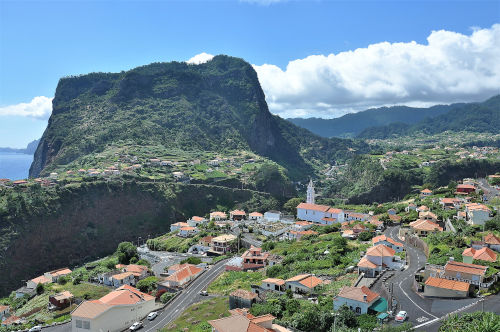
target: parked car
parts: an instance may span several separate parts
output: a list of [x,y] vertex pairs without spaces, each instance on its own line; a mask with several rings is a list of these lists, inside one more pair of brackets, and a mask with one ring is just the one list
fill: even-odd
[[35,326],[29,329],[29,332],[38,332],[42,330],[42,327],[40,325],[36,325],[38,326]]
[[142,322],[138,321],[140,322],[135,322],[132,326],[131,325],[129,329],[132,331],[134,331],[140,329],[142,326]]
[[199,294],[202,296],[208,296],[208,295],[207,291],[201,291]]
[[398,322],[404,322],[407,318],[407,312],[405,311],[399,311],[395,318],[395,321]]
[[150,313],[149,313],[147,317],[150,321],[155,319],[158,315],[159,314],[155,311]]

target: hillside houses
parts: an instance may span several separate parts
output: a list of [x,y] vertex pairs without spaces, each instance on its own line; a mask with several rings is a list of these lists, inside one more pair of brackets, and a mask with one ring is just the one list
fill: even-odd
[[399,257],[395,256],[396,251],[388,246],[382,244],[378,244],[368,249],[365,256],[358,262],[358,273],[364,273],[368,277],[374,277],[378,275],[383,269],[387,268],[393,270],[399,270],[403,268],[406,262],[400,260]]
[[472,241],[471,243],[471,247],[477,250],[481,249],[485,247],[489,248],[497,252],[500,252],[500,237],[498,237],[492,233],[488,233],[487,235],[483,236],[483,237],[482,241]]
[[436,223],[429,220],[421,219],[417,219],[419,220],[414,221],[409,224],[411,229],[413,233],[419,236],[426,236],[431,233],[439,232],[443,232],[443,228]]
[[471,225],[483,225],[487,220],[491,219],[491,211],[488,207],[483,204],[477,203],[470,203],[465,205],[466,222]]
[[[377,293],[372,291],[366,286],[360,287],[343,287],[333,301],[334,310],[339,310],[344,304],[357,314],[366,314],[372,312],[385,312],[387,309],[387,301]],[[383,304],[385,303],[385,305],[380,305],[379,302]],[[376,307],[380,306],[380,308]]]

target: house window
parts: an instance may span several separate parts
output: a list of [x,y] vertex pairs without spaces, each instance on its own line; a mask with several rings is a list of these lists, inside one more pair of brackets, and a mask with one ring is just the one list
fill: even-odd
[[355,310],[357,314],[361,314],[361,308],[360,307],[356,307],[356,310]]
[[90,329],[90,322],[88,321],[83,321],[83,329],[91,330]]
[[82,321],[80,320],[76,320],[76,328],[82,328]]
[[461,273],[459,272],[456,273],[456,278],[461,278]]

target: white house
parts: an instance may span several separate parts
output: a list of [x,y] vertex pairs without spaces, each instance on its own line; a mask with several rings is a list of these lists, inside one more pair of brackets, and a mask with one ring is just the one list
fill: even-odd
[[276,291],[280,292],[284,290],[285,286],[285,281],[281,279],[272,278],[268,278],[263,280],[260,286],[261,289],[267,290]]
[[188,226],[193,227],[197,227],[201,224],[203,224],[207,222],[208,220],[205,218],[197,216],[192,216],[187,222]]
[[178,223],[171,224],[170,227],[170,231],[172,232],[180,230],[183,227],[188,227],[189,225],[188,223],[184,222],[176,222]]
[[371,240],[374,246],[381,244],[391,248],[395,250],[395,252],[401,252],[405,249],[403,244],[392,239],[384,235],[380,235],[380,236],[375,237]]
[[466,222],[472,225],[483,225],[487,220],[491,219],[490,215],[491,211],[488,207],[482,204],[478,203],[469,203],[471,204],[466,204],[465,213],[466,211]]
[[191,237],[195,235],[199,232],[198,228],[189,226],[185,227],[181,227],[178,234],[181,237],[188,238],[186,237]]
[[268,220],[266,221],[276,222],[280,220],[281,218],[281,212],[279,211],[271,210],[264,213],[264,219]]
[[366,286],[360,287],[343,287],[333,301],[334,310],[339,310],[341,306],[345,305],[353,311],[358,314],[364,314],[368,313],[370,307],[376,303],[379,298],[380,300],[380,295],[372,291]]
[[306,203],[300,203],[297,207],[297,218],[303,220],[311,221],[317,223],[322,223],[323,218],[327,217],[327,212],[330,208],[329,206]]
[[305,294],[309,293],[314,290],[314,288],[318,286],[323,284],[322,280],[310,274],[301,274],[303,275],[298,275],[289,279],[285,280],[285,288],[286,290],[290,289],[294,293]]
[[385,245],[380,244],[375,246],[368,249],[365,256],[362,258],[358,264],[358,273],[364,272],[366,276],[374,277],[381,272],[384,268],[388,268],[392,270],[398,270],[402,268],[405,264],[405,262],[395,258],[395,250]]
[[[162,284],[163,285],[171,288],[176,287],[180,287],[186,284],[195,278],[203,272],[203,269],[191,264],[184,264],[179,266],[180,268],[178,269],[168,277],[165,280]],[[172,266],[169,271],[173,271]]]
[[261,222],[264,217],[262,213],[256,212],[253,212],[249,213],[249,220],[254,221]]
[[128,329],[134,322],[142,320],[150,312],[155,310],[155,298],[147,294],[141,292],[135,288],[127,285],[125,285],[100,298],[99,300],[87,301],[82,302],[71,314],[71,324],[73,332],[103,331],[116,332]]
[[58,281],[60,277],[65,276],[66,276],[72,273],[72,272],[73,271],[68,268],[63,268],[59,269],[44,273],[44,276],[52,281],[53,283]]
[[113,287],[120,287],[124,285],[131,285],[131,286],[135,285],[135,278],[132,272],[124,272],[118,274],[112,275],[110,279]]
[[210,213],[210,220],[216,221],[220,221],[228,219],[227,218],[227,214],[223,212],[217,211],[215,212]]

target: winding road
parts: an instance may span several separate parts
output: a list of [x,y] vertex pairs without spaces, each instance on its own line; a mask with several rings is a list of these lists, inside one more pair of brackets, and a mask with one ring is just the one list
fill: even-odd
[[[482,302],[479,298],[454,299],[424,298],[416,294],[413,289],[414,275],[420,268],[424,267],[427,260],[425,254],[412,246],[405,243],[405,247],[409,261],[409,267],[404,271],[395,273],[395,275],[388,280],[388,284],[393,283],[393,295],[399,303],[400,307],[399,310],[404,310],[408,312],[408,319],[418,331],[437,331],[440,325],[439,323],[447,314],[454,313],[474,312],[482,309]],[[493,312],[500,313],[500,295],[495,295],[484,299],[484,310]],[[399,226],[388,228],[385,233],[388,236],[404,243],[398,236]]]

